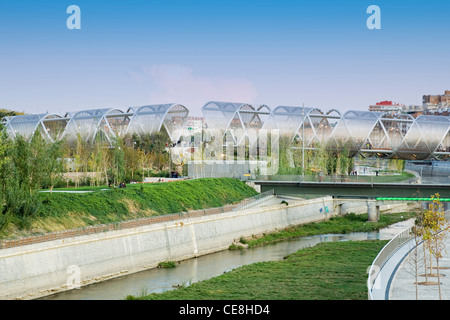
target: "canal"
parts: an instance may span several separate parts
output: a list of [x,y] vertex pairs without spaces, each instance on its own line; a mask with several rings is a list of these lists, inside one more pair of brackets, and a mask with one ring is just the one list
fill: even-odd
[[340,241],[375,240],[389,240],[396,234],[412,224],[410,220],[390,226],[377,232],[340,234],[331,234],[303,237],[266,246],[240,250],[227,250],[184,261],[178,262],[176,267],[168,269],[162,268],[151,269],[90,285],[45,297],[39,300],[122,300],[128,295],[138,296],[144,293],[156,293],[174,289],[178,286],[186,286],[192,283],[215,277],[241,266],[258,262],[281,260],[285,256],[304,248],[313,246],[321,242]]

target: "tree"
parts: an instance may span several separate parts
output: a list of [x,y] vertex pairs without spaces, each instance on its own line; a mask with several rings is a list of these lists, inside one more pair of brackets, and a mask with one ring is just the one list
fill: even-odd
[[139,168],[139,153],[138,149],[133,148],[133,146],[129,146],[125,144],[123,148],[124,148],[124,157],[126,172],[126,176],[129,177],[129,173],[131,175],[131,179],[134,180],[134,176],[135,172],[137,172]]
[[446,232],[448,228],[448,224],[445,218],[445,214],[442,203],[439,198],[439,194],[437,193],[431,196],[433,201],[429,204],[429,209],[425,211],[424,216],[424,221],[427,227],[424,231],[423,238],[428,241],[428,248],[431,255],[433,255],[436,260],[436,265],[439,295],[439,299],[442,300],[440,281],[439,261],[445,248]]
[[13,111],[1,108],[0,109],[0,119],[1,119],[7,116],[11,116],[24,115],[25,113],[23,112]]
[[147,159],[147,155],[144,150],[143,150],[139,148],[137,150],[138,153],[139,165],[142,170],[142,182],[144,181],[145,175],[145,170]]
[[47,161],[45,161],[44,166],[44,174],[45,172],[44,181],[45,185],[47,185],[51,194],[55,185],[62,177],[64,169],[63,156],[62,141],[58,141],[56,142],[47,142],[44,149],[47,157]]
[[42,184],[43,178],[43,174],[41,171],[46,161],[43,149],[42,150],[43,141],[37,134],[33,137],[31,142],[27,142],[23,137],[19,136],[13,141],[11,141],[11,148],[9,148],[9,154],[11,161],[7,168],[7,172],[3,172],[4,186],[4,208],[10,215],[19,217],[24,229],[30,226],[30,218],[39,212],[40,202],[38,196],[38,191]]
[[111,152],[108,151],[108,149],[102,148],[101,154],[99,154],[100,158],[100,171],[104,173],[105,180],[108,185],[111,182],[112,176],[108,174],[110,166],[112,155],[111,157]]
[[411,229],[411,233],[413,237],[415,245],[412,254],[408,255],[408,259],[411,264],[413,273],[415,280],[416,300],[418,300],[418,287],[419,283],[418,278],[418,271],[420,267],[421,263],[425,263],[426,262],[424,258],[421,258],[421,254],[419,252],[419,245],[422,239],[423,231],[422,224],[422,220],[420,216],[415,220],[415,225]]
[[30,163],[30,179],[31,177],[30,193],[35,190],[42,188],[44,181],[48,176],[49,172],[49,162],[53,162],[50,158],[49,149],[52,145],[52,144],[46,142],[38,131],[36,131],[28,145],[30,152],[31,158],[29,159]]
[[31,151],[29,147],[28,142],[21,136],[17,136],[14,142],[12,153],[13,165],[14,174],[18,184],[18,188],[28,188],[31,194],[32,189],[31,174],[31,166],[30,162],[32,158]]
[[281,135],[279,138],[279,169],[278,174],[301,174],[301,155],[300,157],[299,166],[296,168],[294,161],[294,155],[292,151],[292,142],[290,137],[286,135]]
[[11,213],[7,205],[7,192],[9,192],[10,184],[11,180],[11,169],[12,165],[11,152],[12,148],[11,141],[8,139],[5,128],[0,133],[0,230],[4,229],[9,224],[11,217]]
[[[104,143],[100,138],[98,134],[90,150],[89,159],[88,163],[89,169],[94,175],[91,180],[91,185],[95,185],[100,186],[103,181],[102,177],[104,173],[103,167],[103,163],[104,157],[108,154],[107,149]],[[108,182],[106,172],[105,174],[105,181]],[[108,164],[106,161],[105,165],[108,166]]]
[[76,175],[75,178],[75,187],[79,187],[79,172],[81,171],[82,167],[83,147],[82,139],[80,134],[78,134],[77,137],[75,149],[74,154],[74,158],[73,163]]
[[423,260],[424,268],[425,272],[423,276],[425,276],[425,282],[422,284],[431,284],[428,280],[428,276],[434,276],[431,272],[432,269],[431,264],[431,258],[430,261],[430,273],[428,273],[427,260],[427,249],[429,246],[429,239],[425,236],[429,231],[428,232],[429,227],[427,223],[428,223],[425,219],[425,212],[421,212],[416,219],[415,224],[415,233],[421,237],[423,241]]
[[113,154],[113,166],[114,184],[123,182],[124,178],[125,178],[125,157],[123,147],[123,141],[121,138],[117,138],[114,143]]

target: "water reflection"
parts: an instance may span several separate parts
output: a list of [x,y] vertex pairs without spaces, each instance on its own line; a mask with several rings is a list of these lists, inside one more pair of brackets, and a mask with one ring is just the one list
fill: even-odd
[[95,284],[46,297],[41,300],[120,300],[125,298],[127,294],[139,295],[143,292],[150,293],[170,290],[177,286],[181,286],[218,276],[226,272],[244,265],[264,261],[282,260],[284,256],[288,255],[306,247],[310,247],[322,242],[368,240],[388,240],[392,238],[392,233],[387,232],[336,234],[330,234],[305,237],[247,250],[228,250],[180,262],[175,269],[152,269]]

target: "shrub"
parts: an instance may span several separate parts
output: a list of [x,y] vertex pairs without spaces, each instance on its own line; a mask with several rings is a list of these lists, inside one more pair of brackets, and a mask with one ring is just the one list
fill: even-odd
[[173,261],[163,261],[158,264],[158,268],[174,268],[176,267],[176,263]]

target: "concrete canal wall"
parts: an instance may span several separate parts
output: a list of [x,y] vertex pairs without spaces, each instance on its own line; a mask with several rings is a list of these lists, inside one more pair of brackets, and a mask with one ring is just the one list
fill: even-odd
[[287,198],[286,203],[277,203],[248,209],[161,223],[157,223],[138,227],[50,241],[0,250],[0,299],[31,299],[57,292],[155,267],[162,261],[179,261],[226,249],[236,240],[242,237],[247,237],[284,228],[289,226],[324,220],[334,215],[333,199],[328,197],[298,201]]

